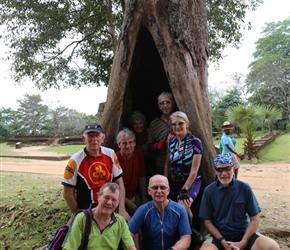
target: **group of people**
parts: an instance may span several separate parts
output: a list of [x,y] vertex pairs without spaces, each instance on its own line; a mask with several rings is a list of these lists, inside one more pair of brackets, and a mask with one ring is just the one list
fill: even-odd
[[[162,113],[161,117],[154,119],[147,130],[145,116],[139,112],[134,112],[130,119],[132,130],[125,128],[118,133],[116,140],[119,149],[116,153],[113,149],[102,146],[105,136],[101,125],[97,123],[86,125],[82,137],[86,145],[84,149],[74,154],[68,162],[62,180],[64,198],[73,215],[80,209],[91,208],[93,213],[93,224],[87,249],[153,249],[193,249],[196,244],[201,244],[201,249],[280,249],[275,241],[256,232],[259,224],[259,205],[249,185],[237,180],[234,176],[235,165],[232,156],[226,153],[215,156],[213,167],[217,177],[215,182],[206,187],[203,192],[203,183],[200,169],[203,152],[202,142],[189,131],[189,120],[185,113],[179,111],[173,112],[175,105],[172,94],[164,91],[158,98],[158,106]],[[79,249],[82,243],[85,221],[85,214],[79,213],[74,219],[63,245],[65,250]],[[202,219],[209,233],[205,238],[199,233],[200,223],[196,218]],[[194,206],[199,197],[202,203]]]

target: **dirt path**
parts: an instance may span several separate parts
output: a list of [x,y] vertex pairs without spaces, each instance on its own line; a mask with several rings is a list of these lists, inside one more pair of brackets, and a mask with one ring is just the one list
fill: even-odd
[[[57,161],[39,160],[19,158],[8,158],[2,157],[0,160],[0,164],[1,170],[7,170],[12,171],[40,173],[51,174],[59,174],[59,175],[63,174],[64,168],[68,160]],[[44,147],[38,146],[34,146],[30,147],[26,147],[19,149],[14,148],[10,150],[12,156],[14,154],[18,156],[20,155],[25,156],[49,156],[53,157],[66,156],[66,154],[61,154],[53,152],[46,152],[39,150]]]
[[[289,223],[290,221],[290,163],[279,162],[277,163],[264,163],[255,165],[251,164],[242,164],[238,177],[241,180],[249,183],[253,189],[262,209],[260,228],[273,228],[278,231],[286,229],[286,230],[290,231]],[[43,173],[55,175],[61,177],[68,160],[60,161],[30,160],[26,159],[4,158],[0,158],[0,164],[1,170],[24,172]],[[29,148],[16,149],[12,150],[22,154],[33,155],[59,156],[61,154],[38,151],[42,147],[27,147]],[[290,245],[290,239],[288,234],[289,242]]]

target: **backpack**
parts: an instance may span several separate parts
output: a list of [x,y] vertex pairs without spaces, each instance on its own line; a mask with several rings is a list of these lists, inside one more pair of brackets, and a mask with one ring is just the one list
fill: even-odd
[[[47,248],[47,250],[60,250],[62,249],[62,245],[64,241],[69,230],[70,226],[66,225],[62,225],[64,226],[59,227],[50,243],[49,244]],[[91,209],[79,209],[76,213],[74,217],[75,218],[78,213],[83,212],[84,212],[86,216],[85,235],[82,245],[80,249],[86,250],[87,248],[89,235],[91,230],[92,222],[92,213]],[[72,220],[71,225],[73,222]]]

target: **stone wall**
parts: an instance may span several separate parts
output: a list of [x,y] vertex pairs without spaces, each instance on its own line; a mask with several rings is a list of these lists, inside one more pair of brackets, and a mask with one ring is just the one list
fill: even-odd
[[272,132],[268,134],[255,141],[254,145],[254,149],[259,153],[259,151],[267,146],[276,139],[276,138],[278,134],[279,133],[276,133]]
[[62,137],[64,138],[58,138],[40,135],[41,136],[20,136],[13,138],[7,140],[7,144],[10,145],[15,145],[15,147],[19,146],[21,149],[21,147],[30,146],[54,146],[66,144],[69,145],[79,145],[84,144],[82,140],[82,139],[81,135]]

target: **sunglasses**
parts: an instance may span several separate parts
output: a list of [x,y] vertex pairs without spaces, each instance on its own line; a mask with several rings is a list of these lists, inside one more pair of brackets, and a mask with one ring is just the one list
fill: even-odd
[[148,188],[151,188],[153,190],[159,190],[157,189],[164,190],[165,190],[169,187],[165,186],[152,186]]
[[179,127],[183,125],[185,122],[178,122],[176,123],[172,123],[171,126],[179,126]]
[[214,169],[218,172],[221,173],[224,171],[228,172],[229,171],[231,170],[233,166],[230,165],[230,166],[223,167],[217,168]]

